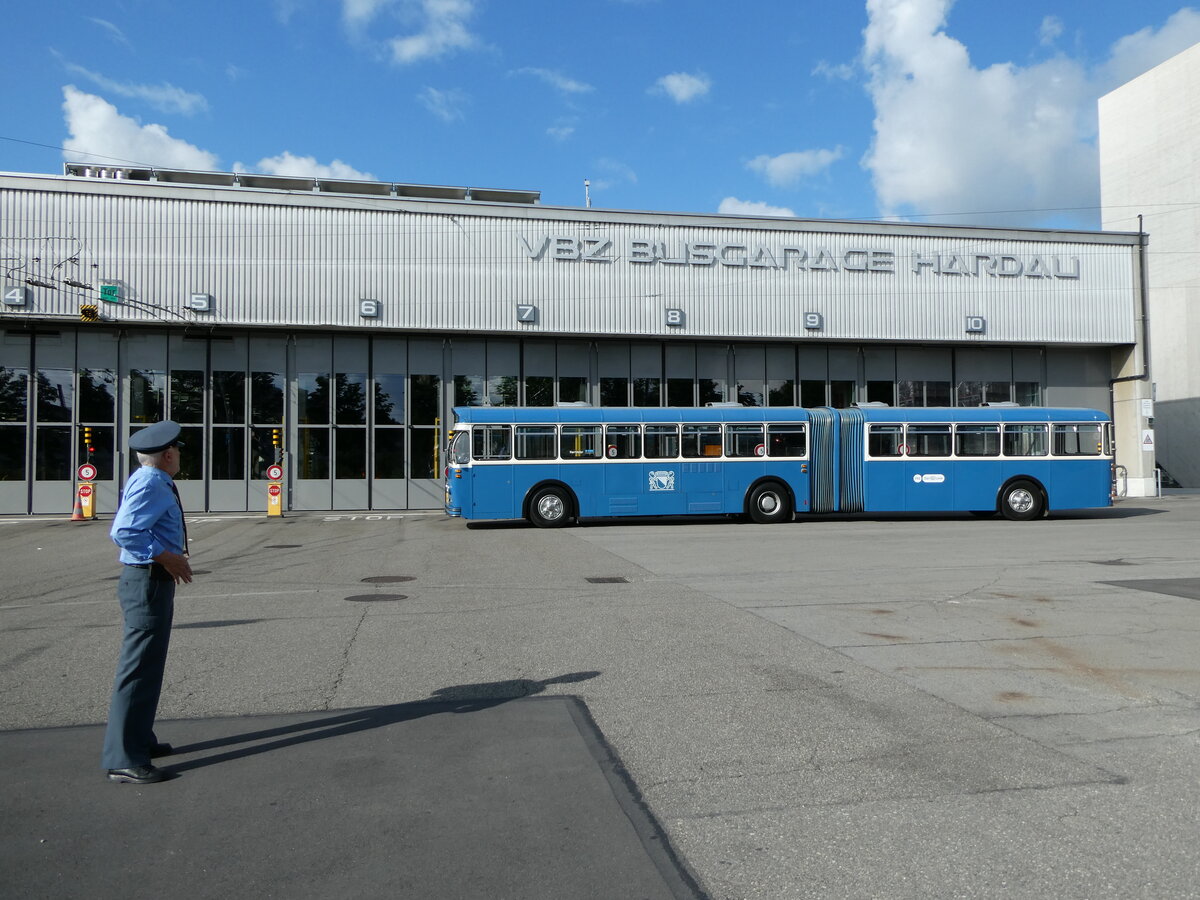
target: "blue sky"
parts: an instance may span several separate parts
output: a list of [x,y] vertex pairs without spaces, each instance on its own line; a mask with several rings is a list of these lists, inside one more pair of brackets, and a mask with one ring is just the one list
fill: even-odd
[[1200,41],[1200,11],[1175,2],[1114,0],[825,0],[588,0],[280,0],[202,3],[61,1],[51,4],[21,3],[7,13],[5,66],[0,88],[0,171],[60,173],[65,160],[539,190],[546,205],[582,206],[587,178],[594,207],[675,212],[772,214],[824,218],[906,217],[920,221],[1098,228],[1096,97]]

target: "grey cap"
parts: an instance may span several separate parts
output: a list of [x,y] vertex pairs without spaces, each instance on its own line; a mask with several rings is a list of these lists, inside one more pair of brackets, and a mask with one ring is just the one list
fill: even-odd
[[181,432],[181,425],[171,420],[164,420],[142,429],[130,437],[129,446],[131,450],[145,454],[151,454],[160,452],[173,445],[184,446],[179,439]]

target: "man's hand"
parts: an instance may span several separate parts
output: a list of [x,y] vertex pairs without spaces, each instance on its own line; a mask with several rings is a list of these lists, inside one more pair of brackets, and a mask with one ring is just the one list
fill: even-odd
[[164,551],[153,558],[158,563],[174,578],[175,584],[186,583],[191,583],[193,574],[187,556],[169,551]]

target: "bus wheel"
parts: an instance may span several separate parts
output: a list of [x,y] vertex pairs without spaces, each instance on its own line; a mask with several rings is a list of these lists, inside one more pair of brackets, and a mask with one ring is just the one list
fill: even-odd
[[751,491],[748,504],[750,518],[755,522],[761,524],[771,524],[788,521],[792,515],[790,500],[785,488],[777,482],[767,482],[757,486]]
[[1003,514],[1007,519],[1017,521],[1025,521],[1034,519],[1040,516],[1044,510],[1044,502],[1041,492],[1033,483],[1026,481],[1017,481],[1005,487],[1001,500],[1000,506]]
[[569,500],[562,489],[555,487],[546,487],[537,491],[531,500],[529,508],[529,519],[535,526],[545,528],[560,527],[568,523],[569,519],[570,504]]

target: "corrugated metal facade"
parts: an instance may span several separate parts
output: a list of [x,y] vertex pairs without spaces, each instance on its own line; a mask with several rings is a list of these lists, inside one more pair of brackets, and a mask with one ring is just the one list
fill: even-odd
[[[422,201],[28,176],[0,176],[0,235],[4,243],[6,289],[30,278],[56,287],[29,286],[25,306],[5,306],[7,314],[78,317],[80,303],[95,303],[100,282],[120,284],[123,302],[100,309],[118,322],[346,328],[462,333],[781,340],[1123,345],[1135,341],[1137,236],[670,215],[477,203]],[[212,296],[213,312],[194,312],[187,306],[193,292]],[[379,301],[378,318],[363,318],[359,308],[363,298]],[[536,322],[519,321],[517,304],[536,306]],[[67,286],[65,279],[92,285],[93,291]]]

